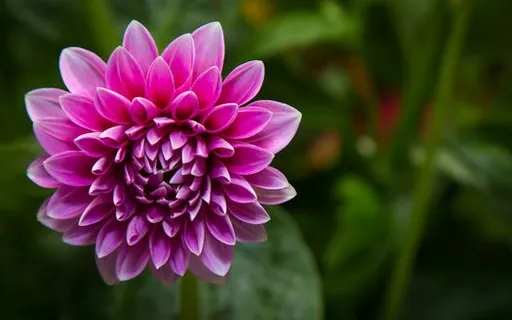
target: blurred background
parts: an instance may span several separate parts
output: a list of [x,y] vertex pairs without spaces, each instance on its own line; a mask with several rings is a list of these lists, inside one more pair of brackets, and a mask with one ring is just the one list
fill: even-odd
[[222,23],[226,41],[226,72],[245,60],[260,59],[266,63],[266,77],[261,97],[286,102],[304,113],[296,140],[275,159],[275,166],[287,174],[299,195],[281,208],[272,209],[268,243],[258,246],[238,245],[231,280],[222,288],[201,283],[198,292],[201,319],[456,319],[469,320],[512,319],[512,33],[512,1],[447,0],[0,0],[0,233],[0,319],[179,319],[179,284],[167,289],[147,276],[111,288],[104,284],[96,271],[92,248],[70,247],[36,220],[37,208],[50,193],[32,184],[25,176],[26,167],[39,152],[23,102],[24,93],[38,87],[63,87],[58,70],[59,51],[68,46],[85,47],[106,59],[114,47],[120,44],[123,30],[133,18],[149,27],[162,50],[171,39],[215,19]]

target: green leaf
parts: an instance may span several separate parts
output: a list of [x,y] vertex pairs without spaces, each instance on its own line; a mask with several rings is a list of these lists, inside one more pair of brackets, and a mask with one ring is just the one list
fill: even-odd
[[[267,226],[269,240],[262,244],[237,244],[231,274],[228,283],[222,286],[213,285],[203,282],[199,283],[199,304],[201,319],[242,319],[246,320],[257,319],[309,320],[320,319],[323,312],[322,307],[321,285],[315,263],[294,221],[282,208],[269,208],[272,219]],[[149,319],[158,320],[179,318],[179,285],[165,287],[157,283],[150,275],[146,276],[112,288],[114,300],[114,308],[110,315],[110,319]]]

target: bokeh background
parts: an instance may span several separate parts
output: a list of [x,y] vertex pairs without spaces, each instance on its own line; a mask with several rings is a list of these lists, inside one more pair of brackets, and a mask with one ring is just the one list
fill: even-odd
[[25,176],[26,167],[39,153],[24,106],[24,93],[38,87],[63,87],[58,70],[59,51],[68,46],[80,46],[96,52],[105,59],[121,41],[122,32],[132,18],[141,21],[153,32],[161,50],[171,39],[215,19],[222,23],[227,44],[225,71],[246,60],[261,59],[266,65],[266,79],[260,97],[284,101],[304,113],[296,140],[275,159],[275,165],[288,175],[299,195],[281,208],[272,209],[268,243],[258,246],[238,245],[230,282],[222,288],[201,283],[198,289],[200,319],[387,319],[484,320],[512,319],[512,18],[512,1],[451,0],[0,0],[0,319],[179,319],[179,284],[168,289],[147,276],[110,288],[102,282],[95,268],[92,248],[69,247],[36,220],[37,208],[49,193],[33,185]]

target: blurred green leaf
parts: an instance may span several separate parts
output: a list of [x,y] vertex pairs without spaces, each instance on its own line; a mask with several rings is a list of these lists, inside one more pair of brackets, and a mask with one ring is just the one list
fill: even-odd
[[[322,306],[321,285],[315,263],[293,220],[282,208],[269,208],[272,219],[267,226],[269,240],[262,244],[238,244],[235,250],[234,261],[228,283],[222,286],[199,283],[199,300],[201,319],[258,319],[309,320],[320,319],[322,314]],[[179,285],[164,287],[148,276],[113,287],[115,307],[110,319],[172,319],[178,317],[179,300]]]

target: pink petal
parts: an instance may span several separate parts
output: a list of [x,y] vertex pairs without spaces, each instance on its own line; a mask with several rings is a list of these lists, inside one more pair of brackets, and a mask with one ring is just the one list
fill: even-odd
[[45,188],[57,188],[62,185],[50,175],[44,167],[43,162],[50,157],[48,156],[41,156],[34,161],[30,164],[27,170],[27,174],[28,178],[38,185]]
[[64,232],[68,230],[75,225],[78,219],[74,218],[64,220],[60,219],[55,219],[48,216],[47,211],[47,207],[50,199],[46,199],[40,207],[37,214],[37,218],[40,223],[49,228],[55,231]]
[[163,231],[160,226],[156,226],[153,230],[150,236],[149,243],[149,247],[151,258],[156,269],[160,269],[169,259],[171,252],[170,240]]
[[189,85],[191,81],[192,73],[195,57],[194,41],[191,34],[185,34],[175,39],[163,52],[162,56],[168,64],[172,72],[176,89]]
[[193,221],[189,221],[185,224],[185,228],[183,236],[184,243],[189,250],[196,255],[200,255],[203,249],[205,233],[205,229],[204,222],[200,219],[196,219]]
[[230,269],[232,261],[233,255],[233,246],[227,245],[217,240],[211,235],[208,232],[205,238],[204,248],[200,256],[201,260],[207,268],[215,274],[219,276],[225,276]]
[[261,132],[248,139],[251,143],[266,149],[274,154],[282,150],[286,146],[287,146],[296,133],[301,119],[301,113],[295,109],[285,104],[279,102],[266,100],[262,100],[251,103],[248,107],[255,107],[264,108],[272,112],[272,117],[269,122]]
[[111,90],[103,88],[98,88],[95,97],[94,104],[99,114],[115,123],[122,124],[127,124],[131,123],[130,118],[129,109],[130,111],[130,101],[126,98],[120,94]]
[[149,229],[149,223],[144,215],[135,215],[131,220],[128,225],[126,233],[126,239],[128,246],[132,246],[140,242],[144,238],[147,233]]
[[78,246],[84,246],[94,244],[98,233],[99,227],[95,225],[83,227],[76,225],[67,230],[63,235],[63,242],[71,245]]
[[179,130],[175,130],[170,133],[169,138],[172,150],[176,150],[184,146],[189,138],[181,131]]
[[218,181],[224,184],[227,184],[231,182],[231,178],[228,170],[226,166],[217,158],[212,158],[210,164],[210,177],[214,180]]
[[226,283],[229,275],[222,277],[215,274],[208,269],[200,259],[200,258],[195,256],[191,256],[189,265],[189,269],[198,277],[204,281],[215,284],[221,285]]
[[150,266],[153,274],[156,279],[157,279],[165,285],[169,286],[175,283],[179,278],[179,276],[175,273],[173,271],[169,265],[164,265],[164,266],[157,270],[152,266]]
[[116,273],[115,266],[118,254],[115,253],[110,255],[100,258],[96,255],[95,259],[98,271],[99,271],[100,275],[107,285],[112,285],[116,284],[120,282],[118,278]]
[[142,125],[147,123],[152,120],[160,114],[160,110],[153,102],[149,100],[144,98],[138,97],[133,100],[130,110],[131,119],[137,124]]
[[221,72],[223,65],[225,51],[224,46],[224,39],[222,27],[219,22],[213,22],[202,26],[194,31],[192,35],[194,41],[195,49],[194,78],[195,78],[211,67],[216,66]]
[[211,136],[208,145],[208,150],[211,152],[215,153],[218,157],[225,158],[229,158],[233,156],[234,154],[234,148],[230,143],[223,139],[217,136]]
[[93,103],[92,99],[74,94],[67,94],[60,97],[60,101],[62,108],[72,122],[84,128],[94,131],[101,131],[109,126],[111,123],[98,113]]
[[82,48],[71,47],[63,50],[60,56],[59,64],[60,70],[64,83],[71,93],[79,94],[90,97],[94,95],[97,87],[101,87],[105,85],[105,78],[106,66],[104,61],[95,54]]
[[126,225],[115,220],[116,219],[111,219],[101,228],[98,234],[96,241],[96,256],[101,259],[112,254],[116,249],[120,247],[124,240],[125,239]]
[[169,67],[166,61],[162,57],[158,57],[151,65],[148,72],[146,83],[146,92],[147,98],[151,100],[158,106],[162,109],[166,108],[170,101],[171,97],[173,97],[175,88],[173,76]]
[[286,187],[281,189],[271,190],[273,189],[266,189],[254,187],[254,191],[256,192],[259,202],[263,204],[270,205],[275,205],[283,203],[290,200],[296,196],[296,192],[294,188],[290,185]]
[[170,107],[173,116],[175,120],[180,121],[185,121],[193,117],[196,113],[199,107],[198,98],[194,92],[190,91],[186,91],[177,96],[172,103]]
[[112,191],[118,182],[117,182],[116,178],[110,175],[104,175],[97,177],[91,185],[89,189],[89,194],[92,195],[98,195],[103,193],[107,193]]
[[216,106],[208,111],[203,118],[203,124],[208,132],[213,133],[217,133],[222,131],[226,129],[235,119],[237,114],[238,106],[235,104],[224,104]]
[[42,147],[48,154],[52,155],[67,151],[76,150],[76,148],[72,142],[67,141],[63,141],[48,132],[42,127],[38,124],[34,123],[33,127],[34,133],[38,142]]
[[121,125],[113,127],[112,127],[102,132],[99,136],[103,144],[113,148],[119,148],[125,142],[127,138],[126,133],[126,127]]
[[77,188],[64,186],[56,191],[49,200],[46,210],[46,215],[51,218],[65,220],[75,218],[81,215],[92,199],[87,192],[87,188]]
[[240,221],[250,224],[263,224],[269,221],[270,217],[264,208],[257,202],[247,203],[243,204],[234,202],[229,202],[229,212]]
[[181,225],[182,224],[174,219],[167,219],[169,220],[164,220],[162,223],[163,229],[167,236],[171,238],[175,236],[178,232],[180,229]]
[[260,224],[256,225],[243,222],[233,217],[231,219],[235,232],[237,241],[243,243],[259,243],[267,241],[267,234],[264,226]]
[[106,82],[107,88],[120,94],[130,100],[136,97],[140,97],[144,96],[145,90],[145,78],[142,70],[140,66],[133,56],[125,49],[121,47],[117,47],[113,52],[107,63],[106,78]]
[[227,212],[227,205],[226,198],[220,187],[217,187],[217,186],[212,188],[211,205],[212,209],[216,214],[225,215]]
[[285,176],[280,171],[272,167],[268,167],[255,174],[245,176],[245,179],[254,187],[259,187],[265,189],[269,189],[273,190],[286,188],[289,184],[289,183]]
[[222,86],[222,92],[217,103],[235,103],[239,105],[242,105],[249,101],[257,95],[261,88],[264,77],[264,64],[260,61],[249,61],[235,68],[225,79]]
[[44,166],[48,173],[61,183],[72,186],[88,186],[93,182],[95,178],[91,171],[93,165],[95,161],[95,159],[88,156],[83,152],[79,151],[67,151],[50,157],[44,162]]
[[184,247],[181,240],[179,238],[175,238],[171,240],[171,254],[169,262],[170,267],[177,275],[183,276],[187,269],[189,262],[190,255],[190,251],[185,248]]
[[246,107],[238,110],[238,113],[236,118],[230,126],[222,134],[233,139],[242,139],[249,138],[262,131],[264,127],[268,124],[272,116],[272,113],[266,109],[254,107]]
[[128,26],[125,32],[123,40],[123,47],[133,55],[142,69],[143,73],[146,74],[151,64],[158,56],[158,51],[155,42],[147,29],[142,24],[137,21],[132,21]]
[[31,91],[25,95],[25,103],[28,115],[33,122],[46,118],[62,118],[67,117],[61,108],[59,101],[60,96],[69,93],[63,90],[51,88],[44,88],[42,89],[38,89]]
[[126,281],[131,279],[139,275],[145,268],[149,260],[149,252],[147,249],[147,242],[140,242],[138,245],[130,247],[131,246],[126,246],[121,247],[116,261],[116,272],[117,276],[120,281]]
[[209,231],[212,236],[217,240],[227,245],[235,245],[236,242],[234,230],[229,218],[228,215],[221,216],[211,213],[206,215],[206,224]]
[[75,144],[83,151],[88,155],[92,157],[100,157],[112,151],[112,149],[104,144],[100,138],[100,132],[91,132],[79,136],[74,140]]
[[236,144],[234,146],[235,152],[233,156],[225,161],[226,166],[231,173],[235,173],[243,175],[248,175],[256,173],[261,171],[269,165],[273,159],[274,155],[266,150],[262,148],[253,145],[247,144]]
[[213,66],[201,74],[194,82],[192,86],[191,90],[195,92],[197,96],[199,101],[200,109],[205,109],[209,108],[214,105],[221,93],[222,81],[221,75],[217,66]]
[[250,203],[256,201],[257,197],[255,192],[249,183],[241,176],[236,175],[232,175],[231,180],[231,184],[223,185],[224,191],[227,197],[233,201],[240,203]]
[[88,206],[84,211],[78,223],[79,226],[86,226],[94,224],[99,222],[113,215],[115,208],[111,201],[111,196],[97,196]]
[[53,137],[58,140],[66,142],[71,142],[78,136],[87,132],[87,130],[82,128],[78,126],[72,122],[67,118],[56,118],[47,118],[38,120],[34,125],[38,127],[42,130],[47,134]]

